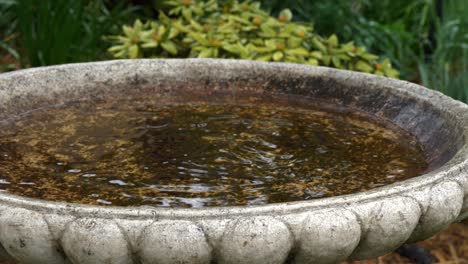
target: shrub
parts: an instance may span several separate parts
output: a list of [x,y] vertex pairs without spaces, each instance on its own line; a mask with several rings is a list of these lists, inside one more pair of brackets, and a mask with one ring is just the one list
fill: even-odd
[[132,26],[123,25],[122,30],[122,35],[106,37],[112,44],[108,51],[116,58],[139,58],[143,57],[156,58],[196,57],[201,58],[234,58],[267,61],[277,61],[329,66],[339,68],[359,71],[392,77],[398,77],[399,73],[392,66],[388,59],[380,60],[378,56],[368,53],[364,47],[356,45],[352,42],[340,43],[338,37],[334,34],[327,38],[317,35],[310,24],[304,23],[292,22],[292,12],[288,9],[282,10],[277,17],[271,16],[260,8],[260,4],[256,2],[238,2],[237,0],[225,1],[170,0],[165,4],[170,7],[167,12],[160,11],[158,20],[143,22],[136,20]]
[[316,0],[261,0],[276,15],[286,6],[291,8],[296,14],[295,20],[316,22],[315,27],[316,33],[324,35],[334,33],[341,39],[354,41],[359,45],[364,45],[372,52],[390,59],[394,67],[399,70],[401,78],[409,80],[440,91],[458,100],[468,102],[468,1],[460,0],[385,0],[377,1],[359,0],[353,1],[331,0],[326,1]]

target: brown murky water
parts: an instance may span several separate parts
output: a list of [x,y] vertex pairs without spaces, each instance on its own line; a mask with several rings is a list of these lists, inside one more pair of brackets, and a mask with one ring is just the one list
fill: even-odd
[[36,111],[2,129],[0,141],[0,189],[10,193],[49,200],[94,204],[129,206],[146,205],[169,207],[194,207],[261,204],[303,200],[353,193],[374,188],[419,175],[427,168],[423,152],[415,139],[395,128],[355,114],[323,111],[319,109],[302,110],[297,108],[261,105],[252,106],[218,105],[180,105],[158,106],[150,104],[123,101],[113,104],[98,104],[82,103]]

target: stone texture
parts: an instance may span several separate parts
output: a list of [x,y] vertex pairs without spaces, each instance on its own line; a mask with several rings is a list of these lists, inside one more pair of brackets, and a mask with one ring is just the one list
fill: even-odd
[[115,222],[110,220],[106,220],[89,218],[82,218],[70,223],[65,230],[62,238],[61,243],[66,254],[72,263],[102,263],[129,264],[133,263],[130,251],[125,237]]
[[217,252],[218,259],[220,263],[258,263],[273,264],[282,263],[286,260],[293,245],[293,238],[288,228],[283,222],[271,217],[257,217],[247,218],[243,217],[232,221],[227,225]]
[[302,228],[299,235],[297,252],[294,263],[307,263],[313,260],[317,263],[338,263],[348,258],[359,244],[361,235],[361,227],[355,214],[345,209],[338,209],[334,210],[328,210],[308,213],[308,217],[302,224]]
[[140,242],[138,246],[141,259],[143,264],[159,263],[163,264],[174,263],[189,263],[200,264],[204,263],[209,264],[212,258],[212,251],[211,247],[208,243],[204,233],[200,227],[189,221],[164,221],[160,222],[156,222],[147,227],[142,233]]
[[386,253],[390,250],[396,249],[404,243],[410,236],[418,223],[421,214],[421,210],[418,203],[413,199],[406,197],[393,197],[389,198],[384,198],[380,201],[372,202],[357,206],[353,210],[359,215],[359,219],[361,219],[362,231],[361,239],[358,247],[356,248],[351,257],[355,259],[367,259],[377,257]]
[[373,190],[345,196],[297,202],[238,207],[220,207],[196,209],[136,207],[106,207],[50,202],[0,193],[0,258],[13,258],[24,263],[280,263],[287,260],[297,263],[334,263],[349,257],[359,259],[385,254],[404,243],[426,238],[442,229],[452,222],[468,217],[468,147],[465,141],[468,136],[468,107],[439,93],[411,83],[360,73],[303,65],[226,60],[131,60],[66,65],[25,70],[0,75],[0,122],[32,109],[73,100],[112,100],[119,97],[146,94],[155,96],[161,100],[181,102],[211,100],[230,103],[252,102],[244,100],[271,100],[299,98],[304,105],[315,99],[328,102],[340,107],[357,109],[389,120],[414,134],[425,147],[430,163],[428,174]]
[[468,174],[466,171],[462,171],[458,173],[457,173],[455,177],[453,177],[453,181],[454,179],[460,186],[464,186],[464,196],[463,205],[461,209],[460,214],[457,219],[456,221],[460,221],[466,218],[468,218]]
[[60,247],[58,242],[54,240],[49,231],[48,225],[41,213],[21,208],[13,208],[4,210],[0,216],[0,239],[1,243],[10,256],[24,264],[42,263],[47,264],[64,263],[66,257],[60,251]]
[[422,214],[418,225],[412,235],[411,241],[423,240],[428,238],[435,234],[439,231],[445,229],[450,224],[456,220],[460,213],[463,203],[463,189],[455,182],[451,181],[447,181],[434,185],[429,192],[426,211]]

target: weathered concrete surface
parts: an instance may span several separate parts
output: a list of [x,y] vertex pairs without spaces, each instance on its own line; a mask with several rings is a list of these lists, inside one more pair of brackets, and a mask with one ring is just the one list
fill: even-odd
[[319,101],[370,113],[390,121],[413,133],[425,148],[431,167],[426,175],[362,193],[307,201],[244,207],[218,207],[197,209],[137,207],[105,207],[42,201],[0,193],[0,257],[11,257],[24,263],[281,263],[335,263],[348,258],[358,259],[375,257],[393,250],[406,242],[427,238],[453,222],[468,217],[468,180],[467,165],[468,107],[436,92],[411,83],[359,73],[326,68],[298,65],[226,60],[194,60],[137,60],[76,64],[26,70],[0,75],[0,123],[5,124],[8,119],[33,109],[74,100],[111,100],[119,97],[146,94],[167,101],[213,101],[237,103],[247,100],[278,100],[300,102],[306,105]]

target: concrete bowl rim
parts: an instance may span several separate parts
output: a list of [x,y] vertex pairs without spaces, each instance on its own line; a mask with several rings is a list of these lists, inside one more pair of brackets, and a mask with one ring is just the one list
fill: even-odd
[[[144,219],[158,217],[163,219],[210,218],[256,215],[269,215],[281,213],[293,213],[312,209],[344,207],[349,204],[361,203],[399,195],[416,190],[420,190],[426,187],[430,187],[435,183],[442,181],[452,173],[456,173],[468,167],[468,146],[466,139],[468,132],[468,106],[436,91],[410,82],[363,73],[317,66],[313,66],[287,63],[249,61],[245,60],[209,59],[138,59],[136,60],[114,60],[94,62],[76,63],[26,69],[0,74],[0,81],[14,77],[44,71],[48,71],[56,69],[65,69],[83,66],[103,66],[121,62],[136,64],[147,61],[161,61],[170,64],[172,60],[181,63],[195,63],[199,62],[208,63],[224,62],[239,65],[269,65],[277,67],[290,67],[296,69],[307,69],[309,66],[322,73],[332,72],[342,77],[350,76],[360,77],[367,82],[381,82],[396,89],[405,89],[410,87],[416,91],[423,91],[427,94],[437,97],[437,103],[430,106],[441,108],[456,115],[462,113],[459,119],[463,127],[463,145],[451,159],[438,168],[422,175],[413,178],[363,192],[331,197],[292,202],[245,206],[227,206],[196,208],[169,208],[146,206],[105,206],[44,200],[26,197],[0,192],[0,202],[7,204],[39,211],[64,212],[71,212],[75,215],[92,215],[97,218],[106,218],[115,217]],[[409,90],[404,92],[410,96],[423,98],[427,97]]]

